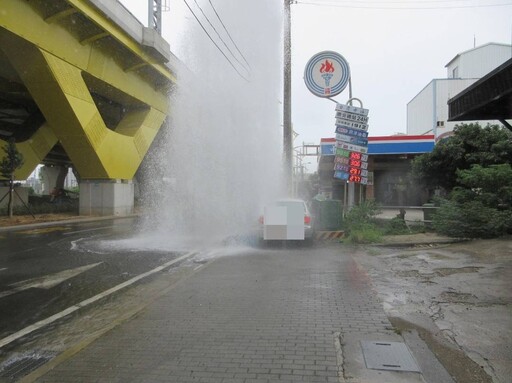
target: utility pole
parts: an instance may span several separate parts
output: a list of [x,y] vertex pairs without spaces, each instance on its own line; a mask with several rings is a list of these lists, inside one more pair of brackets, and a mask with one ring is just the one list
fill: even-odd
[[284,65],[283,78],[283,167],[286,183],[287,192],[291,195],[292,191],[292,179],[293,175],[292,166],[292,157],[293,135],[291,119],[291,15],[290,4],[292,0],[284,0],[284,30],[283,47],[284,54],[283,67]]

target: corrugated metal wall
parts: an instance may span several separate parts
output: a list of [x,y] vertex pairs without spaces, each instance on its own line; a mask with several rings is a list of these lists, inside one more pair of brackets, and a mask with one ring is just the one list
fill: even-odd
[[512,57],[512,50],[510,46],[504,45],[491,44],[489,45],[485,45],[469,51],[461,53],[460,56],[447,67],[447,77],[452,78],[454,67],[458,67],[458,78],[480,78],[484,76]]
[[416,135],[425,134],[433,129],[434,98],[435,84],[437,80],[434,80],[426,86],[415,98],[408,103],[407,108],[407,135]]

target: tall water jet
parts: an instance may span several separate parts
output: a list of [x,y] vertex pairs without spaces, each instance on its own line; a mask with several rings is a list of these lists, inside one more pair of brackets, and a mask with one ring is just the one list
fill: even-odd
[[[161,136],[143,169],[143,205],[147,228],[170,243],[186,237],[196,242],[249,232],[255,225],[263,204],[283,194],[281,145],[282,95],[282,4],[273,0],[239,0],[235,2],[223,0],[213,2],[199,1],[202,11],[191,0],[189,5],[217,45],[212,43],[195,18],[191,16],[180,44],[173,49],[184,64],[178,73],[178,86],[173,95],[169,128]],[[217,31],[213,30],[203,16],[206,15]]]

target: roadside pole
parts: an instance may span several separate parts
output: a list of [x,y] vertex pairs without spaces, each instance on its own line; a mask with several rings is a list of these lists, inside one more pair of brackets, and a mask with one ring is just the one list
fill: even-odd
[[293,183],[292,176],[293,171],[292,156],[292,146],[293,136],[291,118],[291,19],[290,0],[284,0],[284,25],[283,48],[284,55],[283,64],[284,68],[283,75],[283,169],[285,180],[287,193],[291,196]]

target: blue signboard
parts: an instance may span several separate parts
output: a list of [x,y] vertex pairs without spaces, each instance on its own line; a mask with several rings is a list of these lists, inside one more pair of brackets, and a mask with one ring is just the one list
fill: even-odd
[[334,143],[330,144],[321,144],[321,155],[326,156],[334,156],[335,154],[335,147]]
[[347,128],[342,126],[336,126],[336,131],[334,133],[347,135],[355,137],[364,138],[366,139],[368,136],[368,132],[358,129],[351,128]]

